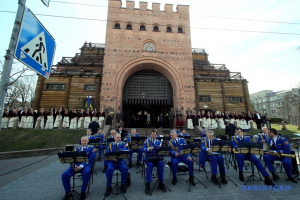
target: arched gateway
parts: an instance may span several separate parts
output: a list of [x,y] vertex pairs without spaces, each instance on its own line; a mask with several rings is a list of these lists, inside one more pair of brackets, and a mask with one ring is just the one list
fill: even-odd
[[130,119],[134,116],[138,119],[135,127],[141,127],[146,125],[147,116],[149,113],[151,117],[151,121],[157,121],[152,118],[157,117],[162,112],[164,116],[173,106],[173,90],[170,81],[164,75],[159,72],[154,70],[147,69],[145,70],[141,70],[131,75],[127,80],[124,86],[123,91],[122,105],[123,109],[123,115],[125,126],[130,126]]

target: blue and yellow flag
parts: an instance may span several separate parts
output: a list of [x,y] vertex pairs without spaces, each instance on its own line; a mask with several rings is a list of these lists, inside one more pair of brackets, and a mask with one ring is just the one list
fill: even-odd
[[86,102],[86,107],[90,107],[91,112],[93,109],[92,104],[91,106],[89,96],[88,94],[87,104]]

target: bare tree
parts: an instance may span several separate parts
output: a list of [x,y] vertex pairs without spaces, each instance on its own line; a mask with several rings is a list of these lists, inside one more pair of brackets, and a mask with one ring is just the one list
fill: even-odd
[[[20,79],[20,78],[25,77],[31,77],[35,76],[35,74],[30,68],[23,65],[20,68],[18,65],[19,62],[15,62],[15,60],[13,63],[10,77],[10,81],[8,87],[12,85]],[[2,60],[0,57],[0,77],[2,76],[2,72],[4,64],[3,58]],[[25,73],[28,72],[30,73]]]

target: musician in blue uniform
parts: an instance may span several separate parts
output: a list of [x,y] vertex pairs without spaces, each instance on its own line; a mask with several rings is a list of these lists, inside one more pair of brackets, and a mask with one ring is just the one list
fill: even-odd
[[[125,163],[125,159],[121,159],[117,160],[109,160],[108,163],[108,167],[106,171],[107,184],[107,188],[105,193],[105,197],[109,196],[112,191],[112,189],[111,185],[112,181],[113,173],[116,168],[116,164],[121,174],[121,191],[124,193],[126,193],[126,179],[128,171],[128,169]],[[119,151],[128,150],[127,145],[127,143],[121,141],[121,135],[118,133],[114,135],[115,142],[110,143],[110,144],[108,147],[106,152],[112,152]]]
[[[138,154],[138,159],[136,164],[137,166],[141,166],[140,162],[142,161],[142,155],[143,157],[142,149],[136,149],[134,150],[130,150],[131,152],[129,159],[130,165],[129,163],[129,168],[132,168],[132,156],[133,152],[139,153]],[[127,141],[130,142],[131,142],[132,138],[135,137],[139,137],[139,135],[140,134],[136,133],[136,129],[134,128],[131,129],[131,135],[130,133],[127,137]]]
[[206,135],[208,130],[209,129],[205,128],[204,129],[200,134],[201,139],[202,138],[206,137]]
[[87,136],[89,140],[92,139],[94,139],[94,136],[90,134],[92,134],[92,133],[91,129],[87,129],[86,132]]
[[181,132],[177,134],[179,135],[177,136],[183,137],[189,135],[187,134],[185,129],[181,129]]
[[177,181],[176,175],[177,169],[179,162],[182,162],[188,165],[189,175],[190,175],[189,180],[189,182],[193,185],[195,185],[193,173],[193,163],[192,159],[191,154],[188,154],[180,155],[180,151],[182,150],[183,146],[187,144],[185,140],[185,139],[177,137],[177,134],[174,129],[170,132],[171,136],[171,139],[169,143],[170,148],[171,146],[170,153],[171,157],[172,155],[171,165],[173,176],[172,184],[175,185],[176,185]]
[[267,127],[263,127],[262,131],[264,132],[260,134],[258,134],[258,138],[257,142],[260,143],[266,143],[268,136],[269,138],[268,132],[268,128]]
[[99,128],[97,129],[97,133],[93,135],[94,137],[94,139],[98,139],[99,138],[100,140],[98,149],[99,153],[98,161],[100,161],[103,149],[103,145],[102,145],[104,142],[104,133],[103,135],[102,130],[103,129]]
[[152,162],[147,160],[149,157],[158,155],[157,154],[157,150],[161,147],[161,141],[160,141],[156,139],[157,135],[157,131],[152,129],[151,138],[146,139],[146,140],[143,146],[142,152],[146,153],[145,158],[145,162],[147,166],[146,173],[147,182],[145,192],[148,196],[150,193],[150,186],[152,174],[152,170],[155,165],[158,169],[158,177],[160,182],[159,183],[159,187],[164,193],[167,192],[166,188],[163,182],[164,180],[164,164],[162,160]]
[[283,161],[282,162],[285,169],[289,180],[295,183],[297,183],[297,182],[292,176],[292,169],[291,158],[280,156],[282,154],[290,154],[291,152],[290,145],[287,139],[277,135],[277,130],[275,129],[269,129],[268,136],[269,134],[269,139],[268,137],[267,142],[269,145],[270,149],[269,153],[274,153],[280,155],[278,156],[268,155],[268,154],[263,157],[264,160],[269,170],[272,174],[274,182],[275,180],[276,182],[279,178],[277,174],[275,174],[275,173],[272,161],[277,160]]
[[213,145],[212,142],[213,140],[217,140],[218,139],[214,139],[214,132],[209,130],[207,133],[207,138],[205,138],[203,143],[201,147],[201,151],[199,157],[199,162],[202,167],[205,167],[205,162],[208,161],[210,162],[211,168],[212,178],[211,176],[212,181],[215,185],[219,185],[218,179],[216,178],[217,172],[217,166],[219,166],[220,175],[221,177],[222,183],[227,184],[227,181],[225,175],[225,169],[224,160],[221,156],[220,154],[213,155],[209,155],[212,150]]
[[[108,161],[105,160],[105,154],[104,156],[104,168],[102,172],[102,173],[106,173],[106,172],[108,165]],[[116,133],[116,131],[115,130],[111,130],[110,133],[112,134],[108,136],[107,139],[114,138],[114,137]],[[108,149],[109,144],[107,144],[105,148]]]
[[[244,160],[248,160],[254,163],[257,168],[257,170],[261,172],[261,173],[265,178],[264,183],[267,185],[275,185],[271,179],[270,180],[269,175],[266,171],[258,158],[253,154],[247,154],[237,153],[236,156],[237,161],[239,170],[239,179],[240,181],[244,181],[243,171],[244,161]],[[251,139],[252,138],[243,136],[243,131],[240,127],[236,128],[236,136],[233,136],[232,143],[233,149],[234,147],[237,151],[238,149],[238,143],[241,142],[251,142]]]
[[66,193],[63,199],[66,200],[72,196],[70,182],[70,177],[75,175],[76,173],[80,172],[82,176],[82,180],[83,180],[81,191],[80,200],[82,200],[86,198],[86,194],[85,193],[88,182],[90,178],[90,170],[91,166],[94,162],[95,158],[95,151],[93,146],[87,144],[89,140],[87,136],[83,136],[81,139],[81,145],[79,145],[73,148],[73,152],[77,152],[84,151],[86,152],[88,158],[88,162],[78,163],[72,163],[73,165],[68,168],[62,175],[62,182]]

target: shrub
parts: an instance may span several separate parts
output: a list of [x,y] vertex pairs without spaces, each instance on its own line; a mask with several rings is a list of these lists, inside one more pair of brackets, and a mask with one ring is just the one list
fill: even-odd
[[271,121],[271,123],[276,122],[282,122],[283,120],[283,118],[275,117],[269,117],[269,118]]

